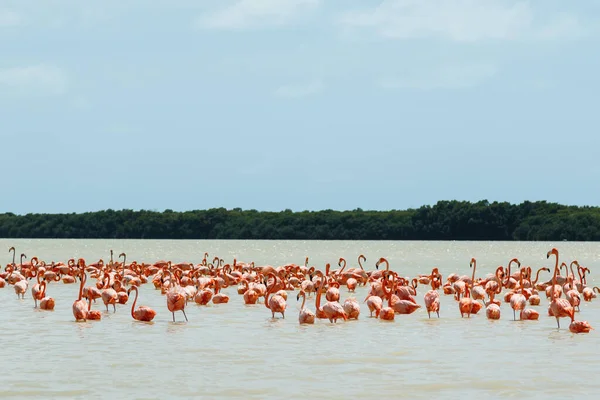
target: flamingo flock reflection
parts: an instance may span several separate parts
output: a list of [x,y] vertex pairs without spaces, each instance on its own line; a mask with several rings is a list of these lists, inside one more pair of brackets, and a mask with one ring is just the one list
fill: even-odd
[[[127,256],[122,252],[115,261],[111,249],[109,262],[102,260],[89,264],[82,258],[48,263],[33,256],[29,262],[25,254],[20,255],[20,262],[16,264],[16,250],[11,246],[12,260],[0,274],[0,288],[11,285],[19,299],[25,299],[31,279],[35,282],[30,291],[35,308],[52,311],[57,302],[47,294],[47,289],[58,282],[73,284],[79,282],[78,290],[73,290],[72,310],[75,321],[102,320],[102,312],[91,308],[101,298],[106,313],[117,312],[116,304],[127,305],[132,291],[136,293],[131,308],[131,316],[135,321],[152,322],[158,313],[148,306],[136,306],[139,295],[139,287],[150,282],[165,299],[167,308],[174,322],[179,311],[187,322],[186,308],[191,303],[200,306],[229,303],[230,297],[221,290],[237,285],[237,293],[248,306],[262,302],[270,312],[271,317],[285,319],[288,306],[288,292],[298,291],[295,301],[302,301],[297,321],[303,325],[315,324],[318,319],[332,322],[358,320],[361,313],[361,304],[355,297],[348,297],[341,303],[341,289],[352,295],[358,286],[366,287],[367,295],[362,303],[367,305],[369,317],[394,322],[396,315],[411,314],[422,308],[416,290],[421,285],[428,289],[423,295],[423,302],[428,318],[441,318],[440,305],[442,301],[456,302],[460,318],[469,319],[485,308],[485,317],[491,320],[500,320],[503,302],[511,307],[513,320],[538,320],[540,316],[539,307],[544,294],[548,301],[547,316],[555,318],[559,330],[561,319],[568,318],[569,330],[574,333],[588,333],[592,328],[587,321],[575,319],[582,301],[591,302],[600,288],[587,286],[586,276],[591,271],[576,260],[569,263],[561,262],[558,250],[553,247],[547,254],[547,258],[554,262],[554,268],[541,267],[535,272],[515,258],[484,277],[476,277],[477,259],[471,258],[467,274],[450,273],[444,282],[439,267],[432,268],[431,272],[412,277],[403,276],[392,268],[386,258],[377,259],[374,270],[366,271],[363,266],[366,256],[358,255],[357,266],[348,268],[346,259],[340,257],[335,270],[329,262],[322,270],[310,265],[308,256],[303,265],[289,264],[276,267],[270,265],[260,266],[235,260],[230,264],[215,256],[210,262],[208,252],[199,264],[174,262],[162,260],[151,263],[126,262]],[[552,273],[547,281],[540,281],[540,273]],[[314,300],[314,312],[309,306]]]

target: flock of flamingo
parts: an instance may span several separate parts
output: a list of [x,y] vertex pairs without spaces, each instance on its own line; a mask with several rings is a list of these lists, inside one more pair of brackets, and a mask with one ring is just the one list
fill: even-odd
[[[19,265],[15,262],[16,250],[11,246],[12,261],[0,275],[0,288],[12,285],[19,299],[24,299],[32,278],[36,283],[30,288],[36,309],[53,310],[56,301],[45,293],[50,282],[76,283],[79,279],[79,293],[71,308],[76,321],[101,320],[102,313],[91,306],[100,298],[109,312],[110,305],[116,313],[116,304],[127,304],[132,291],[136,293],[131,308],[131,317],[138,321],[153,321],[157,312],[146,306],[135,308],[138,297],[138,287],[150,281],[166,298],[167,308],[175,320],[175,312],[181,311],[188,322],[185,309],[190,300],[199,305],[228,303],[230,297],[220,290],[235,285],[245,304],[257,304],[261,298],[274,319],[277,312],[284,319],[287,306],[288,292],[298,290],[296,301],[302,300],[298,318],[300,324],[314,324],[316,319],[325,319],[335,324],[338,320],[359,319],[361,308],[359,302],[351,296],[340,304],[340,288],[343,284],[351,294],[359,286],[369,286],[365,301],[371,317],[393,322],[396,314],[410,314],[421,308],[415,297],[418,285],[431,286],[424,296],[424,304],[429,317],[434,313],[440,318],[440,289],[457,303],[461,318],[477,314],[484,306],[487,319],[500,319],[502,302],[497,298],[506,289],[503,299],[513,310],[513,318],[523,320],[539,320],[539,312],[526,306],[539,306],[541,299],[539,293],[544,291],[549,302],[547,315],[555,318],[560,329],[560,318],[570,318],[569,330],[574,333],[588,333],[592,328],[587,321],[574,320],[582,299],[591,302],[600,288],[586,286],[586,275],[591,271],[574,260],[569,265],[559,262],[559,252],[555,247],[547,253],[547,258],[554,256],[555,265],[551,279],[538,283],[541,272],[552,272],[548,267],[537,269],[534,281],[531,267],[522,267],[517,257],[510,260],[507,267],[499,266],[492,275],[476,278],[476,259],[470,259],[471,276],[453,273],[447,276],[445,284],[437,267],[428,274],[421,274],[413,278],[401,276],[390,268],[389,262],[384,258],[377,260],[375,271],[366,271],[361,264],[367,260],[363,254],[358,257],[358,267],[346,268],[346,259],[339,258],[338,269],[332,270],[330,264],[326,264],[324,271],[308,266],[308,256],[304,265],[290,264],[277,267],[242,263],[234,259],[232,264],[225,264],[223,259],[215,256],[210,263],[206,252],[201,264],[181,263],[161,260],[152,264],[135,262],[126,263],[126,253],[121,253],[115,262],[111,249],[109,262],[99,261],[89,264],[82,258],[49,264],[35,257],[26,263],[27,255],[21,254]],[[313,294],[315,298],[315,313],[306,307],[306,301]],[[95,284],[86,286],[88,277],[95,280]],[[327,300],[321,305],[322,293]],[[513,263],[517,269],[511,273]],[[560,275],[564,267],[565,275]]]

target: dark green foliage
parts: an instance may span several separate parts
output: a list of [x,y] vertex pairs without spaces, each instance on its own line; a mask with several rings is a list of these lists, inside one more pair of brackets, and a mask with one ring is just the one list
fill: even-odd
[[475,203],[454,201],[440,201],[436,205],[401,211],[364,211],[360,209],[349,211],[335,211],[331,210],[294,212],[287,210],[280,212],[262,212],[238,209],[228,210],[223,208],[182,212],[167,210],[163,212],[123,210],[118,211],[110,210],[77,214],[38,214],[16,215],[12,213],[0,214],[0,237],[7,238],[134,238],[157,239],[254,239],[349,240],[554,240],[600,241],[600,207],[576,207],[544,202],[527,202],[517,205],[504,202],[490,203],[484,200]]

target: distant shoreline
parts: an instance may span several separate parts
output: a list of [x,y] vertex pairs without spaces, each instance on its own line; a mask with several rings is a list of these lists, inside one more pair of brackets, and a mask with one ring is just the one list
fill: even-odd
[[441,201],[432,206],[423,206],[417,209],[382,211],[366,211],[359,209],[348,211],[336,211],[330,210],[293,212],[289,210],[276,212],[222,208],[179,212],[168,210],[161,212],[154,211],[112,210],[64,214],[35,214],[17,215],[10,213],[0,214],[0,237],[7,239],[168,239],[286,240],[439,241],[573,241],[577,242],[600,241],[600,207],[567,206],[542,201],[517,204],[484,202]]

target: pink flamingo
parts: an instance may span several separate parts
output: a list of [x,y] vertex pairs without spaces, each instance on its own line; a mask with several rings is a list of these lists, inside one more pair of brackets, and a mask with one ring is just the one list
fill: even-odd
[[583,290],[582,295],[584,299],[584,301],[589,302],[594,298],[596,298],[597,297],[595,292],[598,287],[591,288],[589,287],[584,287]]
[[500,319],[501,311],[500,306],[500,302],[494,298],[496,294],[500,294],[502,290],[503,276],[504,272],[502,267],[498,267],[496,271],[496,281],[490,280],[486,285],[486,290],[491,300],[487,303],[486,312],[486,317],[489,319],[496,320]]
[[301,295],[303,297],[303,301],[301,307],[301,309],[299,315],[299,323],[302,324],[314,324],[315,320],[315,314],[307,308],[305,306],[306,298],[306,294],[304,290],[300,290],[300,291],[297,296],[297,302],[299,299]]
[[173,318],[173,322],[175,322],[175,311],[181,311],[184,315],[186,322],[188,321],[187,316],[184,309],[186,304],[186,294],[179,289],[181,289],[172,273],[169,270],[168,272],[171,278],[171,285],[166,293],[168,311],[172,312]]
[[369,293],[365,299],[364,302],[366,302],[370,312],[370,317],[374,316],[373,315],[373,312],[375,312],[375,317],[378,318],[380,314],[383,304],[382,298],[376,295]]
[[139,294],[137,286],[133,286],[127,292],[128,296],[131,290],[135,290],[135,298],[132,305],[131,312],[133,319],[140,321],[149,322],[153,320],[156,315],[156,311],[149,307],[145,306],[139,306],[136,310],[135,307],[138,298],[138,294]]
[[[560,318],[570,317],[573,322],[574,319],[574,310],[568,300],[561,298],[556,298],[556,291],[551,289],[551,301],[549,310],[556,319],[558,328],[560,329],[559,317]],[[559,271],[558,268],[559,268],[558,251],[555,247],[547,253],[547,259],[552,255],[556,256],[556,260],[555,267],[552,282],[553,287],[557,285],[557,275]]]
[[342,318],[346,321],[348,317],[342,306],[339,302],[335,301],[327,301],[323,307],[323,311],[329,321],[333,323],[336,323],[338,319]]
[[87,319],[90,320],[101,320],[102,316],[102,313],[98,310],[91,310],[92,302],[92,298],[88,296],[88,302]]
[[324,277],[322,272],[320,271],[316,271],[315,273],[315,277],[320,277],[319,284],[315,301],[315,306],[316,310],[315,312],[316,318],[321,319],[327,319],[327,316],[324,311],[322,306],[320,305],[321,301],[321,297],[323,293],[323,290],[325,281],[325,277]]
[[229,296],[221,292],[220,291],[220,286],[219,281],[218,279],[214,279],[213,281],[215,285],[215,293],[212,298],[212,302],[215,304],[224,304],[229,302]]
[[41,283],[42,283],[41,279],[41,275],[36,272],[38,271],[34,272],[37,280],[37,283],[32,287],[31,292],[32,296],[34,300],[35,306],[34,308],[37,308],[37,301],[42,299],[44,296],[43,289]]
[[440,298],[439,294],[436,289],[441,286],[441,282],[442,278],[438,271],[438,268],[433,268],[429,281],[431,285],[432,289],[426,293],[425,292],[424,299],[426,308],[428,313],[428,317],[430,318],[430,313],[435,311],[439,319]]
[[194,299],[195,302],[200,305],[207,305],[210,301],[212,299],[213,293],[210,289],[206,288],[203,288],[198,291],[195,296]]
[[360,306],[356,300],[355,298],[347,298],[342,305],[343,308],[348,317],[348,319],[353,319],[357,320],[360,314]]
[[573,333],[588,333],[593,329],[590,324],[586,321],[575,321],[574,318],[569,326],[569,330]]
[[72,311],[76,321],[80,321],[81,320],[85,321],[87,318],[87,308],[86,302],[82,299],[83,293],[83,288],[87,278],[85,271],[85,262],[83,259],[79,259],[79,263],[78,264],[81,269],[80,284],[79,295],[77,300],[73,303],[72,307]]
[[106,311],[108,312],[108,305],[111,304],[113,305],[114,312],[116,312],[116,303],[118,299],[117,291],[110,287],[109,288],[110,278],[109,273],[105,273],[104,280],[105,281],[101,295],[103,301],[106,307]]
[[[401,299],[392,292],[390,300],[392,308],[393,308],[395,313],[407,315],[407,314],[411,314],[421,307],[420,305],[415,302],[413,297],[413,300],[407,300]],[[397,273],[393,272],[389,272],[390,275],[392,275],[392,283],[393,281],[392,287],[395,288],[397,287],[396,283]]]
[[41,285],[42,287],[42,297],[40,301],[40,309],[45,310],[53,310],[55,306],[55,300],[51,297],[47,297],[46,294],[46,281],[42,281]]
[[580,311],[579,308],[581,300],[579,291],[576,288],[574,283],[573,282],[573,277],[571,274],[567,279],[568,282],[571,283],[572,288],[568,289],[570,290],[565,290],[565,297],[574,308],[577,307],[577,310]]
[[[533,293],[529,298],[528,300],[530,304],[530,305],[535,306],[539,305],[541,300],[539,295],[535,293]],[[550,268],[543,267],[539,269],[538,270],[536,274],[536,279],[532,282],[531,283],[534,288],[535,288],[539,279],[539,275],[542,270],[549,272],[550,272]]]
[[272,292],[276,286],[277,281],[277,277],[274,272],[268,272],[267,277],[273,275],[273,284],[269,286],[265,299],[265,306],[272,311],[272,318],[275,318],[275,313],[281,313],[283,318],[285,318],[285,311],[287,304],[285,299],[279,294],[274,294],[270,299],[269,297]]
[[245,289],[246,289],[243,293],[243,297],[245,304],[256,304],[258,300],[259,296],[258,292],[253,289],[249,287],[249,283],[245,278],[240,281],[245,283]]
[[521,311],[525,309],[526,304],[527,300],[523,294],[523,277],[525,273],[525,268],[520,268],[520,293],[515,292],[511,297],[510,302],[511,308],[513,309],[514,319],[516,321],[516,311]]
[[520,320],[538,320],[539,318],[539,312],[533,309],[525,309],[520,311]]
[[[389,321],[393,321],[395,318],[395,311],[392,305],[392,298],[393,290],[391,289],[387,290],[387,281],[388,283],[387,276],[391,273],[387,270],[383,272],[382,279],[382,284],[381,286],[384,292],[384,298],[388,298],[388,305],[385,307],[380,309],[379,316],[381,320]],[[395,281],[394,284],[395,287]]]

